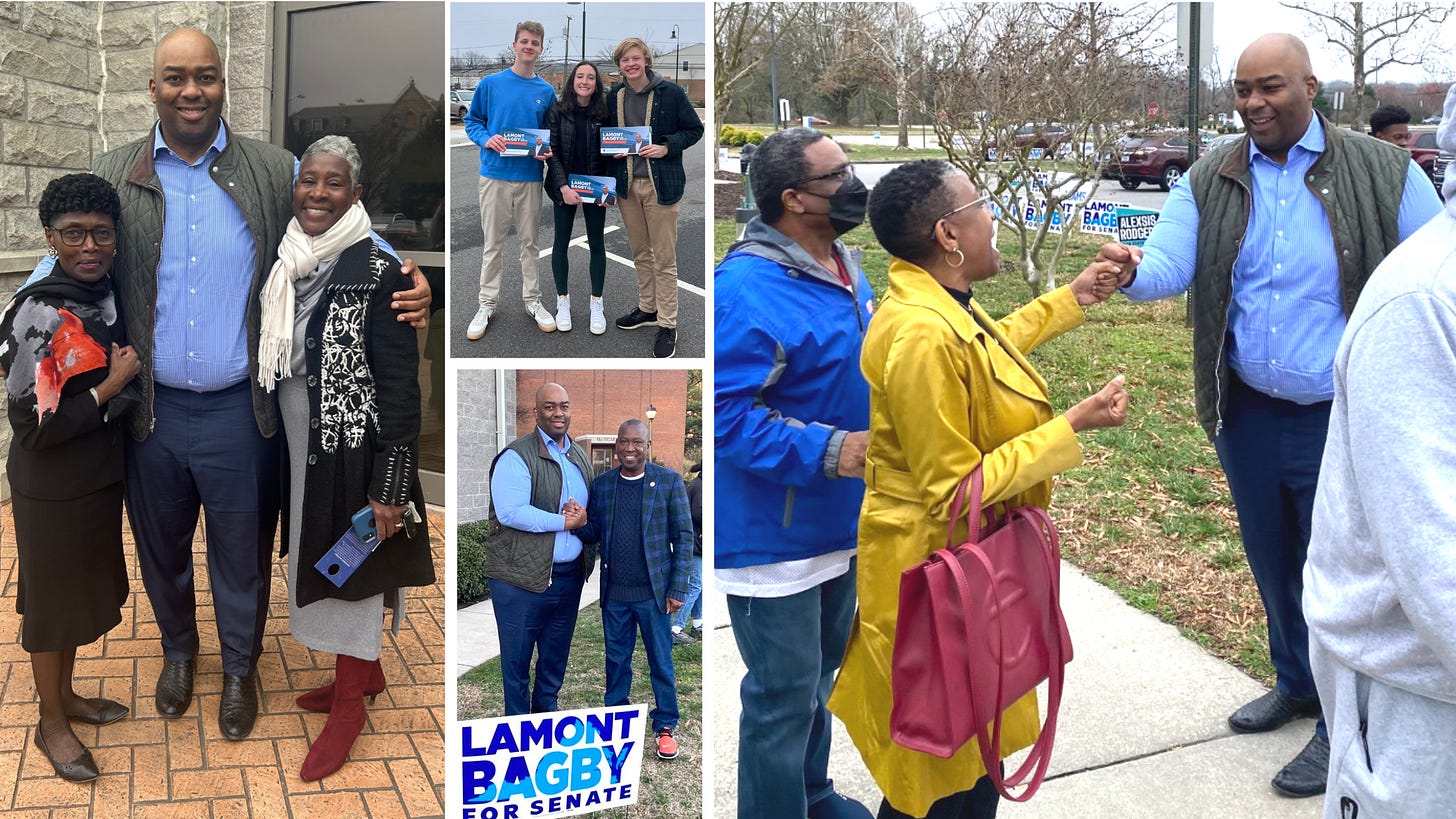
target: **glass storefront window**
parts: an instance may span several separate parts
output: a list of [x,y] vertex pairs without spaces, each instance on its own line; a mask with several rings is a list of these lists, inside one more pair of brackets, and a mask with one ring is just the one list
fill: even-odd
[[338,3],[295,2],[275,6],[275,24],[280,45],[276,52],[273,139],[297,156],[322,135],[336,134],[350,137],[361,153],[364,203],[375,231],[392,245],[402,258],[412,259],[430,281],[435,300],[429,329],[420,332],[421,358],[419,376],[423,415],[420,448],[421,479],[431,502],[444,503],[444,248],[444,138],[447,114],[442,56],[445,52],[445,4],[427,2]]

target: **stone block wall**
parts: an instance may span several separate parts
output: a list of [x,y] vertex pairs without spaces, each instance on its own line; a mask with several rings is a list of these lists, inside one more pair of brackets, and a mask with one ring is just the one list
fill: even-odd
[[512,434],[517,408],[516,374],[507,371],[503,380],[505,404],[504,417],[497,417],[497,370],[462,369],[458,372],[456,394],[457,446],[455,453],[455,496],[456,522],[464,524],[489,517],[489,467],[498,451],[498,429],[507,429],[507,442],[519,436]]

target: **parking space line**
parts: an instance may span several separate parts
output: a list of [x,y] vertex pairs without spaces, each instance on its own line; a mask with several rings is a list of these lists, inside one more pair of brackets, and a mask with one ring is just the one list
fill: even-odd
[[[702,288],[679,279],[678,284],[679,288],[693,293],[702,298],[706,298],[706,291]],[[607,250],[604,255],[610,260],[635,270],[635,261],[622,257]],[[585,247],[587,236],[583,235],[573,239],[569,244],[570,246]],[[551,256],[555,248],[548,248],[538,252],[538,259],[543,259]],[[620,228],[614,225],[605,228],[604,235]]]

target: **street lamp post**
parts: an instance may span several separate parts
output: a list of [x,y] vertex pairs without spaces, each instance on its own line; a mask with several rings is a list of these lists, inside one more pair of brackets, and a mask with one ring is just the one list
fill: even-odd
[[649,427],[648,450],[647,455],[650,462],[652,459],[652,444],[653,440],[652,431],[653,423],[657,414],[657,409],[650,402],[645,414]]
[[672,29],[671,37],[676,43],[676,48],[674,66],[674,81],[681,86],[680,70],[681,72],[680,49],[679,27],[675,24]]
[[585,0],[567,0],[568,5],[582,5],[582,13],[581,52],[583,61],[587,61],[586,44],[586,4]]

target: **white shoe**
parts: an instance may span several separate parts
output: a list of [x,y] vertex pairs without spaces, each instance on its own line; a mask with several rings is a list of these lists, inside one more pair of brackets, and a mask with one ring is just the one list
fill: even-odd
[[478,340],[483,337],[488,325],[489,321],[493,314],[493,309],[485,305],[481,305],[468,326],[467,335],[467,340]]
[[527,305],[528,314],[535,320],[539,328],[544,332],[551,332],[557,330],[557,325],[555,320],[552,316],[542,305],[539,301],[533,301]]
[[590,330],[592,334],[601,334],[605,333],[607,324],[605,319],[603,302],[601,298],[592,298],[590,301]]
[[572,327],[572,323],[570,311],[570,296],[558,296],[558,307],[555,317],[556,329],[563,332],[571,331]]

